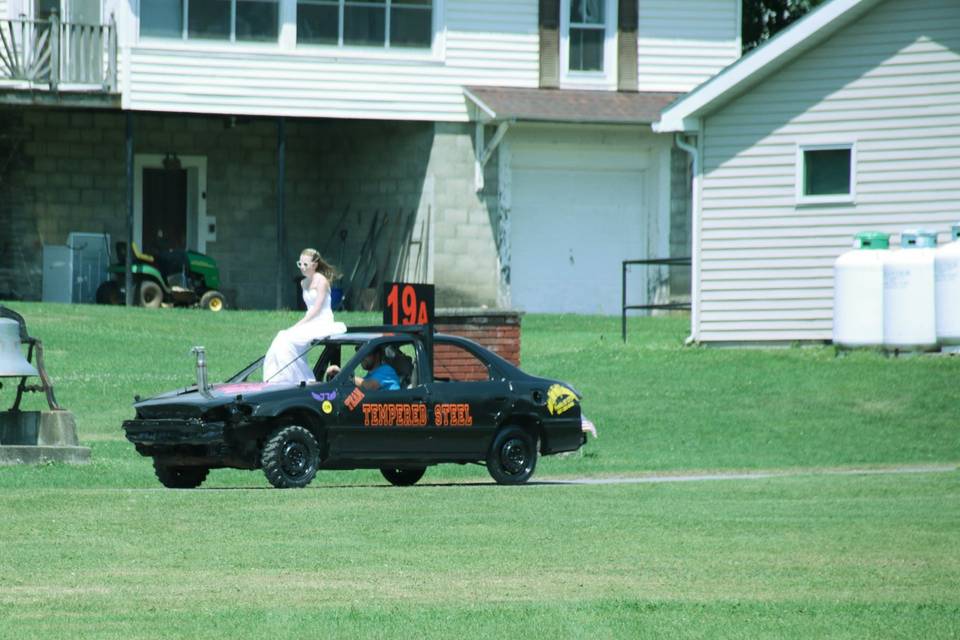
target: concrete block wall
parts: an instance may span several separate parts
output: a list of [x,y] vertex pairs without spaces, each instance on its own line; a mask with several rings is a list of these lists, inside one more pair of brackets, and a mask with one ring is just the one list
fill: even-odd
[[438,306],[481,306],[496,307],[499,284],[499,268],[496,241],[497,231],[497,176],[496,153],[485,167],[485,187],[480,193],[476,193],[474,178],[474,129],[472,124],[436,123],[428,171],[434,182],[434,276]]
[[[438,305],[495,306],[497,297],[496,202],[496,159],[487,164],[487,187],[480,195],[474,191],[473,128],[467,125],[329,120],[291,120],[286,122],[285,255],[277,256],[277,120],[137,112],[134,116],[134,154],[168,154],[207,158],[206,214],[217,219],[216,240],[207,243],[207,253],[217,260],[228,305],[234,308],[274,308],[277,298],[277,260],[290,275],[280,282],[283,306],[296,306],[296,259],[302,247],[315,247],[349,276],[376,217],[378,230],[376,251],[365,254],[366,277],[380,281],[396,279],[436,282]],[[41,298],[43,244],[64,244],[70,231],[107,232],[115,242],[127,238],[125,119],[124,113],[31,108],[0,110],[0,148],[10,148],[12,161],[0,166],[0,228],[7,230],[0,241],[0,297]]]

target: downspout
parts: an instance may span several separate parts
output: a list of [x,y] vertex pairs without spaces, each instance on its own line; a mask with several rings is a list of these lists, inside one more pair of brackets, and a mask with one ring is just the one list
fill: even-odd
[[682,134],[676,132],[675,139],[676,146],[691,156],[692,169],[691,226],[691,334],[685,339],[685,344],[689,345],[698,341],[699,325],[699,261],[700,193],[700,154],[698,146],[687,143],[683,138]]

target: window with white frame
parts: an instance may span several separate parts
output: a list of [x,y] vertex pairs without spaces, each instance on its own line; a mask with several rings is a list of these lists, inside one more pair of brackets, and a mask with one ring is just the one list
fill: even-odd
[[851,201],[855,194],[855,150],[852,142],[831,144],[803,145],[798,147],[798,179],[797,190],[798,200],[802,202],[828,202]]
[[604,14],[604,8],[605,0],[571,0],[570,5],[569,32],[569,59],[568,69],[572,71],[602,71],[604,67],[604,44],[606,32],[606,24]]
[[617,0],[561,0],[561,44],[562,86],[574,88],[611,88],[615,88]]
[[433,40],[433,0],[297,0],[297,44],[315,44],[341,46],[400,48],[430,48]]
[[279,0],[140,0],[140,36],[191,39],[220,40],[244,42],[277,42],[279,35]]

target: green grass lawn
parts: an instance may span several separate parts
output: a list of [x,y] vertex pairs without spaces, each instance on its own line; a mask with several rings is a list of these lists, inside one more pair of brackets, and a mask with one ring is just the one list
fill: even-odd
[[[295,312],[198,312],[16,303],[32,334],[42,339],[59,401],[76,415],[81,442],[93,448],[92,464],[0,468],[0,638],[315,637],[462,637],[691,638],[827,637],[960,638],[960,473],[808,476],[657,484],[493,487],[483,467],[437,466],[414,489],[389,488],[376,472],[321,472],[308,490],[273,491],[260,472],[215,470],[200,491],[162,490],[149,465],[123,438],[119,423],[132,415],[132,399],[192,382],[191,345],[207,346],[212,379],[222,379],[263,352],[275,332],[296,320]],[[628,476],[691,471],[871,467],[960,462],[960,439],[953,409],[960,359],[944,357],[887,358],[872,352],[837,357],[830,347],[728,350],[682,347],[688,324],[685,318],[631,318],[628,344],[620,342],[619,319],[532,315],[523,318],[522,365],[531,373],[566,379],[585,394],[584,407],[601,432],[580,454],[542,459],[535,480],[579,476]],[[341,314],[348,324],[375,322],[375,315]],[[9,386],[0,391],[0,402],[13,402]],[[32,397],[27,408],[42,408],[42,397]]]

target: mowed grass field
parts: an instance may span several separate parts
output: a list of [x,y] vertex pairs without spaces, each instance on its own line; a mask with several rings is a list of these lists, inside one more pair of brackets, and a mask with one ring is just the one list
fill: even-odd
[[[944,357],[887,358],[875,352],[836,356],[830,347],[727,350],[682,347],[688,323],[686,318],[632,318],[626,346],[620,340],[618,319],[526,315],[523,320],[522,367],[532,373],[565,379],[584,393],[584,408],[601,432],[580,454],[542,459],[531,486],[495,487],[482,467],[434,467],[416,488],[388,487],[376,471],[321,472],[310,488],[294,491],[271,490],[260,472],[215,470],[199,491],[170,491],[159,486],[148,463],[123,438],[119,423],[132,415],[131,398],[189,384],[193,378],[192,345],[207,346],[212,379],[221,379],[261,354],[276,331],[296,320],[297,313],[163,311],[15,303],[33,334],[43,340],[59,401],[76,414],[81,441],[93,449],[92,464],[0,468],[0,638],[391,637],[466,637],[685,638],[832,637],[951,638],[960,636],[960,472],[944,470],[960,462],[960,437],[955,410],[960,359]],[[788,475],[759,479],[564,485],[549,480],[579,478],[602,479],[771,470]],[[341,314],[349,325],[376,321],[375,315]],[[10,385],[0,391],[0,403],[12,403]],[[919,467],[916,473],[888,473],[899,467]],[[42,408],[41,397],[33,397],[28,408]]]

